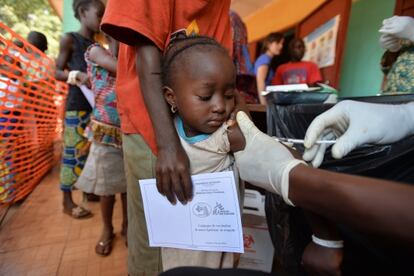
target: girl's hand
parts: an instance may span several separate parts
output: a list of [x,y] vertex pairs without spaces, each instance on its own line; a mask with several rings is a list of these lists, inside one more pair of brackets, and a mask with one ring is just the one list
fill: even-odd
[[78,71],[76,75],[76,83],[78,86],[85,85],[90,89],[91,88],[91,84],[88,75],[86,73],[80,72]]

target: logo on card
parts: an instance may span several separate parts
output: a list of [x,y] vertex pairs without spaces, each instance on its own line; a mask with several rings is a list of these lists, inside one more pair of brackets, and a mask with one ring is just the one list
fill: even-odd
[[221,203],[216,202],[216,204],[213,210],[213,215],[233,215],[236,213],[232,212],[231,212],[225,209]]
[[209,204],[202,202],[197,202],[193,207],[193,214],[198,217],[203,218],[208,217],[211,213],[211,207]]
[[252,235],[248,234],[249,235],[243,234],[244,247],[248,249],[251,248],[252,248],[252,246],[255,242],[255,241]]

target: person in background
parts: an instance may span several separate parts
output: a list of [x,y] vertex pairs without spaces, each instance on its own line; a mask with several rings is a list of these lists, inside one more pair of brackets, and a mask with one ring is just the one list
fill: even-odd
[[387,76],[387,81],[384,90],[387,93],[414,93],[414,18],[409,16],[394,16],[384,20],[381,29],[379,30],[382,34],[380,38],[380,45],[384,48],[394,53],[399,52],[397,59],[392,66]]
[[251,62],[250,55],[247,46],[248,42],[247,35],[247,30],[246,26],[239,15],[234,11],[230,10],[230,20],[232,28],[233,46],[233,61],[235,65],[237,74],[239,75],[244,74],[254,74],[254,66]]
[[27,41],[38,49],[42,52],[44,53],[47,51],[48,47],[48,43],[47,38],[43,33],[35,31],[30,31],[27,37]]
[[254,64],[251,63],[250,54],[248,48],[247,29],[244,23],[239,15],[235,12],[231,10],[230,13],[230,20],[232,28],[233,44],[233,61],[235,65],[237,73],[236,80],[237,89],[240,93],[244,99],[246,103],[251,103],[253,104],[258,103],[258,97],[256,85],[256,79],[254,75]]
[[56,63],[56,68],[55,77],[59,80],[69,82],[69,91],[66,102],[66,108],[64,124],[64,148],[60,174],[60,187],[63,193],[63,212],[77,219],[90,217],[92,212],[74,203],[71,192],[74,184],[80,175],[86,161],[87,155],[85,149],[88,145],[88,141],[83,135],[84,130],[89,122],[90,113],[92,108],[83,94],[78,85],[89,83],[88,77],[86,73],[87,66],[84,58],[84,54],[87,48],[94,43],[94,35],[99,32],[100,22],[104,12],[105,6],[100,0],[73,0],[73,9],[75,16],[81,23],[79,31],[64,34],[60,41],[60,48]]
[[[27,69],[29,72],[27,79],[33,82],[37,82],[42,79],[47,79],[47,72],[48,66],[50,69],[49,59],[45,57],[42,57],[38,52],[32,51],[30,48],[26,50],[35,57],[30,62],[30,66],[27,66]],[[48,44],[47,37],[43,33],[35,31],[30,31],[27,37],[28,42],[44,54],[48,48]],[[37,89],[34,86],[33,89]]]
[[113,209],[115,201],[115,194],[121,193],[123,219],[122,226],[121,235],[125,237],[127,229],[126,192],[126,184],[125,173],[123,163],[122,145],[119,115],[116,108],[115,82],[118,50],[118,42],[108,36],[105,36],[109,46],[109,51],[104,48],[97,43],[90,46],[85,54],[85,59],[87,63],[88,75],[92,85],[92,90],[95,95],[95,106],[92,111],[91,121],[88,127],[89,130],[87,135],[92,141],[89,154],[83,170],[75,185],[79,189],[87,193],[91,193],[100,196],[100,200],[103,228],[101,236],[95,247],[95,252],[99,255],[106,256],[110,254],[112,250],[112,244],[114,236],[114,228],[112,222]]
[[299,38],[296,38],[289,42],[289,46],[290,62],[283,64],[278,67],[274,77],[271,82],[274,85],[297,84],[307,84],[313,86],[318,82],[322,82],[322,77],[320,71],[318,67],[315,63],[308,61],[301,61],[305,53],[305,45],[303,40]]
[[399,52],[392,52],[388,50],[386,50],[382,56],[380,62],[381,70],[383,74],[383,79],[381,85],[381,91],[385,91],[385,89],[387,86],[387,78],[390,71],[393,65],[397,59],[399,54]]
[[263,43],[263,53],[259,56],[254,65],[254,71],[256,76],[257,90],[260,104],[266,104],[266,100],[260,93],[265,90],[266,86],[270,85],[274,75],[274,70],[270,67],[272,59],[276,56],[280,54],[283,47],[284,39],[283,34],[279,33],[270,33],[265,39]]

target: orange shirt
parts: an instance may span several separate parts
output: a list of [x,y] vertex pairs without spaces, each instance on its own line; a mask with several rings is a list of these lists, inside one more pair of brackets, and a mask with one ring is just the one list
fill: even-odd
[[[214,38],[231,52],[232,42],[231,27],[229,17],[230,0],[174,0],[151,1],[145,0],[131,0],[125,1],[108,0],[106,9],[101,26],[103,31],[121,42],[119,50],[116,85],[117,105],[121,120],[121,130],[128,135],[132,133],[141,135],[155,154],[157,150],[153,127],[140,90],[140,86],[136,71],[135,62],[136,50],[134,46],[135,38],[140,35],[147,37],[162,51],[166,48],[171,34],[179,30],[185,29],[187,33],[191,33],[209,36]],[[154,93],[161,93],[161,91],[154,91]]]
[[274,77],[272,80],[272,85],[300,84],[313,84],[317,82],[322,82],[322,77],[318,65],[312,62],[308,61],[300,61],[298,62],[290,62],[283,64],[278,67]]

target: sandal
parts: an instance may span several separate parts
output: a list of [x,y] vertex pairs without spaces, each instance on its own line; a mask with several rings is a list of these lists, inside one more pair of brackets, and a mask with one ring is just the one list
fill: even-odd
[[80,206],[76,206],[78,207],[75,207],[70,210],[68,210],[64,209],[63,212],[68,215],[72,217],[72,218],[79,219],[85,219],[91,217],[92,215],[91,211],[88,210]]
[[100,241],[96,244],[95,249],[96,254],[103,256],[107,256],[111,253],[112,249],[112,243],[114,238],[114,234],[112,234],[109,239],[104,241]]

